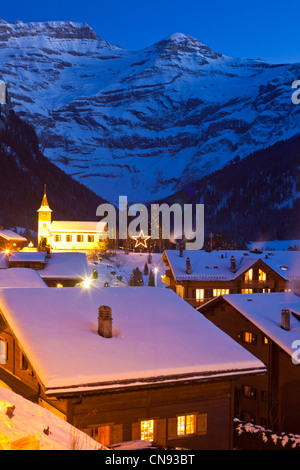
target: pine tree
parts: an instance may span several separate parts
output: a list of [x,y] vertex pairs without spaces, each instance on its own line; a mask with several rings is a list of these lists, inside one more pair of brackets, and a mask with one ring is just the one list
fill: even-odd
[[138,267],[134,269],[128,282],[129,286],[143,286],[144,284],[143,276],[141,272]]
[[148,275],[149,274],[149,270],[147,262],[146,262],[144,266],[144,270],[143,273],[144,275]]
[[153,271],[151,269],[150,271],[148,285],[149,286],[154,286],[155,288],[155,283]]

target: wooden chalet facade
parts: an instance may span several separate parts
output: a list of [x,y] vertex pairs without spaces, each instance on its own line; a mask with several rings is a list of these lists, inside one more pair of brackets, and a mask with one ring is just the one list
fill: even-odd
[[173,250],[167,250],[161,255],[166,269],[162,281],[191,305],[196,308],[213,298],[221,295],[241,293],[245,294],[279,292],[286,292],[291,290],[291,280],[293,276],[295,266],[300,260],[300,252],[267,252],[263,253],[259,252],[229,251],[224,252],[186,251],[180,252]]
[[[93,294],[97,302],[101,299],[107,305],[107,299],[119,297],[120,302],[113,302],[113,312],[129,301],[132,309],[137,310],[142,297],[152,312],[158,309],[158,316],[152,314],[154,322],[161,318],[169,300],[176,322],[185,317],[180,329],[184,339],[183,351],[187,350],[189,362],[181,358],[182,352],[175,336],[179,358],[179,369],[177,369],[178,358],[168,359],[169,352],[174,348],[172,340],[153,334],[153,345],[149,347],[148,342],[152,335],[143,333],[143,320],[141,325],[140,336],[144,336],[142,343],[135,343],[128,349],[126,334],[132,337],[131,324],[126,326],[126,318],[130,317],[126,308],[119,317],[113,315],[116,325],[111,337],[99,334],[100,322],[98,326],[98,336],[87,321],[87,345],[79,341],[71,323],[91,297],[91,293],[84,292],[82,297],[71,293],[71,289],[25,289],[15,289],[14,297],[23,309],[24,317],[29,316],[25,322],[18,320],[18,308],[14,302],[13,311],[11,305],[12,298],[9,292],[0,292],[0,347],[2,351],[2,363],[0,358],[0,380],[17,393],[51,410],[104,445],[109,446],[123,441],[140,440],[152,441],[163,448],[202,449],[231,449],[233,437],[234,395],[235,383],[240,375],[262,374],[266,372],[263,364],[221,332],[170,291],[161,288],[157,304],[152,288],[141,288],[136,289],[104,288]],[[204,354],[202,344],[192,344],[194,337],[187,333],[196,330],[212,337],[212,341],[217,341],[221,351],[220,364],[209,363],[214,355],[213,349]],[[58,308],[55,301],[55,314],[51,309],[51,300],[66,301],[72,315],[63,318],[64,307]],[[34,315],[31,311],[35,303],[39,306],[37,323],[27,337],[26,330]],[[69,326],[73,340],[62,345],[58,333]],[[91,370],[100,371],[107,370],[107,375],[92,380],[88,377]],[[61,323],[53,328],[51,316],[61,314]],[[156,375],[146,369],[158,360]],[[49,367],[52,375],[57,369],[57,376],[48,380],[45,375]],[[146,371],[135,369],[135,361],[143,363]],[[39,357],[35,358],[30,347],[39,347]],[[170,365],[170,371],[167,375],[160,364]],[[39,346],[39,331],[43,336],[43,346]],[[104,320],[111,320],[106,306]],[[57,342],[57,351],[53,346],[53,331]],[[164,320],[158,327],[165,334]],[[81,321],[88,315],[90,308],[86,308]],[[10,324],[15,318],[16,324],[13,330]],[[121,372],[115,374],[115,369],[121,365]],[[102,351],[106,351],[105,361],[102,361]],[[94,356],[99,342],[99,355]],[[191,326],[184,324],[190,317]],[[137,301],[134,291],[140,292]],[[168,353],[163,356],[167,344]],[[99,318],[104,310],[99,309]],[[138,344],[142,344],[141,349],[136,349]],[[122,367],[129,369],[124,374]],[[115,351],[113,359],[110,351]],[[183,362],[188,362],[182,370]],[[46,342],[49,346],[48,357]],[[199,359],[199,366],[194,365]],[[129,357],[133,362],[128,364]]]
[[[300,298],[293,294],[289,294],[290,298],[285,294],[276,293],[267,295],[255,294],[247,296],[236,295],[222,296],[199,307],[199,311],[223,331],[263,362],[266,366],[268,371],[266,375],[244,378],[239,378],[235,385],[235,416],[244,421],[260,425],[277,432],[294,433],[299,434],[300,426],[300,411],[299,407],[300,387],[300,355],[297,356],[297,343],[299,350],[300,326]],[[293,357],[299,361],[295,364]]]

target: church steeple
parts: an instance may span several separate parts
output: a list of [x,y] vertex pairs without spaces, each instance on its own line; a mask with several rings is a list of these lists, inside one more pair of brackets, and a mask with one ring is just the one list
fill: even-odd
[[50,209],[46,193],[46,183],[44,186],[44,194],[41,205],[40,210],[39,208],[38,212],[48,212],[48,211],[52,212],[52,210]]
[[41,207],[37,210],[38,214],[38,241],[39,245],[42,242],[47,245],[51,245],[51,233],[50,229],[51,225],[51,214],[52,210],[50,209],[46,193],[46,185],[44,185],[44,195],[42,200]]

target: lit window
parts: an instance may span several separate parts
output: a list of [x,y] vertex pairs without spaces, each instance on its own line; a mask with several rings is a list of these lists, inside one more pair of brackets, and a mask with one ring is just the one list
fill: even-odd
[[180,285],[176,285],[176,293],[182,298],[184,298],[184,287]]
[[141,434],[141,440],[149,441],[153,441],[154,439],[154,420],[147,420],[145,421],[141,421],[140,426],[142,427],[140,428]]
[[245,273],[245,281],[252,281],[253,279],[253,269],[250,269],[249,271]]
[[77,242],[83,242],[83,235],[77,235]]
[[289,289],[284,289],[284,292],[291,292],[293,290]]
[[58,288],[63,288],[63,284],[59,283],[55,286]]
[[258,280],[261,281],[266,281],[267,279],[267,274],[263,271],[260,269],[258,271]]
[[196,289],[196,299],[197,301],[201,301],[204,300],[204,289]]
[[72,242],[72,235],[66,235],[66,242]]
[[101,426],[92,428],[92,437],[98,442],[105,446],[111,445],[110,444],[110,426],[108,425],[104,426]]
[[216,297],[222,295],[226,295],[230,293],[230,289],[213,289],[213,296]]
[[266,345],[270,342],[269,341],[267,337],[265,336],[263,336],[263,344]]
[[249,332],[245,331],[244,333],[243,331],[243,341],[247,343],[256,343],[256,335],[251,332]]
[[195,415],[186,415],[182,416],[178,416],[177,419],[177,435],[183,435],[194,434],[195,432]]
[[61,242],[61,235],[55,235],[54,237],[54,241],[57,242]]
[[0,365],[6,364],[7,358],[7,342],[4,340],[0,339]]
[[244,294],[252,294],[253,293],[253,289],[241,289],[241,293]]
[[94,235],[88,235],[88,242],[90,243],[94,243]]

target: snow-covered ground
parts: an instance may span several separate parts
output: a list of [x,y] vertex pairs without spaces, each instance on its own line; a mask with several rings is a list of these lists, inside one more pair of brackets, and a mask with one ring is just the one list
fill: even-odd
[[[101,445],[87,435],[46,409],[27,400],[8,389],[4,388],[0,386],[0,450],[11,450],[11,443],[19,439],[31,437],[38,441],[40,450],[101,450]],[[6,414],[9,407],[15,407],[12,415]]]
[[[154,276],[158,282],[156,283],[157,287],[165,287],[160,277],[165,274],[165,267],[161,259],[163,253],[151,253],[152,259],[151,265],[147,260],[149,253],[130,252],[127,254],[123,251],[117,251],[115,256],[113,256],[109,259],[103,259],[99,262],[95,261],[89,261],[89,266],[93,269],[97,269],[98,277],[97,281],[93,281],[93,284],[100,287],[104,286],[107,281],[110,287],[117,286],[128,286],[128,282],[134,269],[138,267],[143,274],[144,269],[145,263],[147,263],[149,268],[149,273],[152,268]],[[143,275],[144,282],[144,286],[148,286],[149,275]],[[155,268],[157,268],[157,275],[155,276]]]

